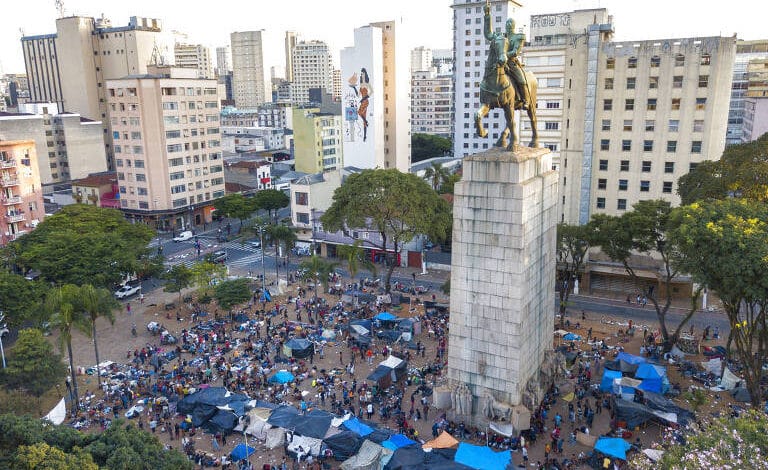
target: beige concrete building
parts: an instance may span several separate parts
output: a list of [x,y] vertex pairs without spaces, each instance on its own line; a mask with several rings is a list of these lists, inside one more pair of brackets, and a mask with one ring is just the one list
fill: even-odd
[[337,169],[343,167],[343,150],[341,134],[342,123],[341,116],[327,113],[321,113],[319,108],[294,108],[293,113],[294,147],[295,171],[313,174]]
[[234,32],[230,34],[233,72],[233,93],[236,107],[242,109],[255,108],[264,103],[266,89],[265,82],[263,56],[262,29],[256,31]]
[[453,128],[453,110],[451,105],[453,96],[453,79],[450,74],[438,75],[436,69],[432,68],[431,70],[413,72],[411,82],[411,131],[415,133],[422,133],[442,136],[451,139]]
[[190,44],[176,43],[174,47],[175,63],[176,67],[191,68],[198,70],[198,78],[211,79],[215,78],[212,57],[210,48],[200,44]]
[[411,50],[411,73],[422,71],[429,71],[432,67],[432,49],[423,46],[419,46]]
[[56,33],[51,35],[23,37],[22,44],[32,100],[36,102],[56,102],[61,111],[78,113],[85,118],[102,121],[108,165],[112,163],[111,132],[106,106],[105,81],[130,75],[145,74],[149,63],[173,63],[173,41],[171,35],[163,32],[161,23],[158,19],[131,17],[128,26],[113,27],[108,19],[74,16],[56,19]]
[[286,31],[285,36],[285,59],[286,63],[285,68],[285,79],[289,82],[293,81],[294,78],[293,73],[293,58],[294,50],[297,44],[298,40],[298,36],[296,32],[292,31]]
[[300,41],[293,49],[291,80],[292,84],[291,91],[291,101],[296,104],[304,104],[309,103],[309,88],[322,88],[330,92],[333,86],[332,79],[333,63],[330,51],[326,43],[322,41]]
[[159,66],[149,68],[147,75],[107,81],[108,97],[115,142],[115,158],[122,210],[130,216],[142,220],[155,220],[160,228],[185,228],[211,221],[212,201],[224,195],[224,177],[222,156],[220,147],[219,106],[216,97],[216,80],[198,79],[194,70]]
[[74,113],[58,113],[57,103],[25,103],[19,105],[19,113],[6,113],[0,116],[0,140],[31,140],[35,141],[39,178],[45,192],[47,186],[65,183],[73,179],[82,178],[92,173],[107,171],[102,122],[88,119]]
[[332,93],[331,91],[332,96],[335,101],[340,101],[341,99],[342,82],[341,77],[341,69],[334,69],[332,73]]
[[35,142],[30,140],[8,141],[0,139],[0,206],[2,210],[0,217],[0,246],[3,246],[34,229],[45,217],[45,213],[42,190],[39,177]]

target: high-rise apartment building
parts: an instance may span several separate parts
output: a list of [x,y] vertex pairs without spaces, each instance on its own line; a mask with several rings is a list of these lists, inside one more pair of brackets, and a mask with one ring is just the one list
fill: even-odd
[[291,96],[292,102],[296,104],[305,104],[309,102],[309,88],[324,88],[329,91],[332,89],[332,75],[333,67],[332,56],[326,42],[314,41],[302,41],[296,44],[293,49],[292,68],[291,77],[292,75]]
[[285,68],[285,79],[289,82],[293,82],[293,51],[297,44],[298,40],[298,36],[296,32],[290,31],[286,31],[284,44],[285,50],[285,59],[286,63]]
[[43,196],[40,186],[35,142],[29,140],[13,141],[0,140],[0,205],[2,209],[0,216],[0,246],[3,246],[34,229],[45,217],[45,212]]
[[432,50],[423,46],[419,46],[411,50],[411,74],[420,71],[427,71],[431,69],[433,65]]
[[43,187],[67,182],[73,179],[82,178],[92,173],[107,171],[102,123],[85,118],[73,113],[58,113],[57,103],[27,103],[19,105],[19,113],[5,113],[0,116],[0,140],[31,140],[35,142],[39,179]]
[[335,101],[340,101],[341,99],[342,86],[341,69],[334,69],[332,72],[332,83],[331,92],[332,96]]
[[[490,137],[482,138],[475,136],[474,117],[480,106],[479,87],[483,77],[488,47],[483,31],[484,12],[485,1],[454,0],[452,7],[454,11],[453,37],[454,49],[454,114],[455,122],[453,143],[455,156],[467,156],[489,149],[493,142]],[[491,17],[493,29],[501,31],[507,19],[516,16],[516,12],[522,4],[513,0],[491,0]],[[498,134],[498,129],[503,129],[505,125],[503,112],[497,109],[490,112],[485,121],[490,134]]]
[[131,17],[128,26],[113,27],[108,19],[75,16],[56,19],[56,33],[51,35],[22,37],[22,45],[30,88],[32,102],[54,102],[58,104],[60,111],[77,113],[86,118],[102,121],[108,162],[111,168],[112,149],[110,121],[106,104],[105,80],[146,73],[148,63],[173,64],[173,36],[162,31],[161,23],[158,19]]
[[198,78],[210,79],[214,78],[214,71],[210,48],[200,44],[192,44],[176,43],[174,47],[175,59],[175,64],[177,67],[197,69],[198,74]]
[[744,108],[742,138],[742,142],[749,142],[757,139],[768,131],[768,58],[756,58],[750,60],[747,68],[748,80],[748,85],[744,102]]
[[453,128],[453,113],[451,104],[453,99],[453,80],[451,75],[439,75],[433,67],[432,70],[412,72],[411,111],[411,132],[437,135],[451,139]]
[[341,104],[342,108],[345,165],[360,168],[396,168],[404,172],[409,171],[411,161],[410,142],[410,100],[408,96],[410,89],[410,73],[409,46],[400,21],[378,22],[354,30],[354,46],[345,48],[341,52],[341,75],[343,80]]
[[108,103],[113,121],[113,136],[115,144],[115,159],[122,211],[136,219],[156,221],[159,228],[185,228],[211,221],[212,201],[224,195],[224,177],[220,138],[219,107],[215,80],[199,79],[195,70],[159,66],[150,67],[146,75],[107,81]]
[[313,174],[342,168],[344,166],[343,159],[343,148],[341,135],[342,121],[340,115],[320,112],[319,108],[293,108],[294,149],[295,167],[296,171]]
[[745,107],[745,100],[749,83],[749,74],[747,69],[750,61],[756,59],[764,59],[768,58],[768,40],[760,40],[750,41],[738,40],[736,44],[736,54],[733,73],[733,79],[728,124],[726,140],[726,145],[738,144],[743,143]]
[[255,108],[265,102],[265,91],[266,93],[264,70],[263,55],[262,30],[255,31],[235,32],[231,33],[231,44],[233,75],[233,92],[236,107],[242,109]]
[[225,76],[232,71],[232,65],[231,49],[230,45],[222,47],[216,47],[216,74],[220,77]]

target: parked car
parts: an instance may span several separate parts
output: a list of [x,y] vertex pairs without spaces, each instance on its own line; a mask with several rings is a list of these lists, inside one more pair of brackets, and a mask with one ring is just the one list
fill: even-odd
[[193,231],[183,231],[177,236],[173,238],[174,243],[175,242],[181,242],[189,240],[193,238],[194,236],[192,232]]
[[141,285],[134,285],[126,284],[116,291],[113,295],[118,299],[123,299],[129,297],[138,293],[141,289]]
[[226,251],[222,250],[217,250],[217,251],[207,254],[205,258],[206,261],[212,263],[224,263],[227,259],[227,255]]
[[243,243],[248,246],[255,249],[261,249],[261,241],[258,239],[249,239],[251,240],[247,240]]

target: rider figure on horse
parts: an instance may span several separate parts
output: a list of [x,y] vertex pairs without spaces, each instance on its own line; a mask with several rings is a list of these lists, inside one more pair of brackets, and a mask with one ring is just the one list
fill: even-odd
[[497,33],[492,30],[490,11],[490,4],[486,3],[484,7],[484,34],[486,39],[492,43],[496,41],[506,41],[507,58],[505,66],[505,72],[509,77],[515,88],[516,96],[520,103],[520,108],[527,109],[530,101],[528,86],[519,56],[525,42],[525,35],[520,33],[515,33],[515,23],[514,19],[510,18],[506,21],[505,32],[501,32]]

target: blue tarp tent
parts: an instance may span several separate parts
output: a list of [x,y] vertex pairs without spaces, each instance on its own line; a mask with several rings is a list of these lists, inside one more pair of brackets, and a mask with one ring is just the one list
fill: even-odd
[[275,374],[267,380],[271,383],[278,383],[283,384],[291,382],[296,378],[291,373],[285,370],[280,370]]
[[455,461],[464,465],[481,470],[494,470],[507,468],[511,460],[511,456],[510,451],[495,452],[488,447],[473,445],[461,442],[455,456]]
[[395,434],[381,444],[384,447],[392,450],[396,450],[416,443],[401,434]]
[[365,424],[361,422],[356,418],[352,418],[344,421],[343,426],[358,435],[362,437],[366,436],[372,433],[373,429]]
[[380,321],[389,321],[396,320],[398,317],[394,315],[387,312],[382,312],[375,316],[375,320],[376,319]]
[[635,378],[642,381],[638,388],[642,390],[650,391],[656,393],[664,393],[665,386],[664,385],[666,374],[666,370],[664,367],[647,363],[639,365],[635,374]]
[[612,438],[600,437],[597,442],[594,448],[597,451],[609,456],[618,458],[626,461],[626,452],[631,446],[628,442],[621,438]]
[[607,369],[604,369],[603,375],[601,381],[600,390],[603,392],[611,392],[613,388],[613,380],[616,378],[621,378],[622,376],[621,371],[615,371]]
[[567,341],[579,341],[583,338],[581,336],[573,333],[567,333],[567,334],[563,336],[563,339]]
[[647,362],[647,360],[641,356],[637,356],[624,352],[619,352],[616,358],[617,361],[624,361],[630,364],[642,364]]
[[252,447],[248,446],[246,450],[246,445],[241,443],[236,446],[232,451],[230,455],[233,461],[239,461],[245,459],[254,453],[256,449]]

